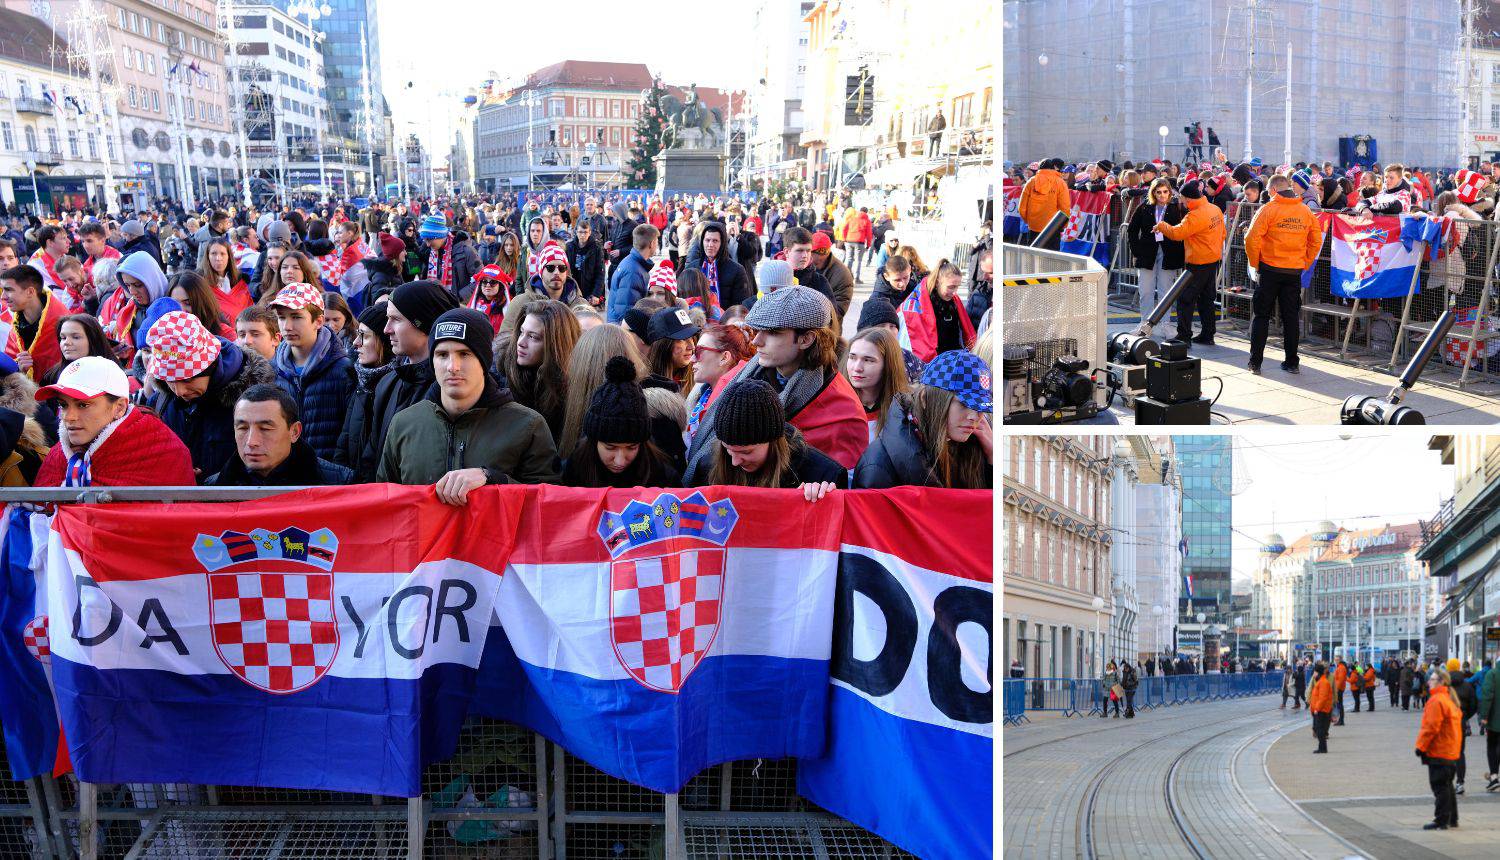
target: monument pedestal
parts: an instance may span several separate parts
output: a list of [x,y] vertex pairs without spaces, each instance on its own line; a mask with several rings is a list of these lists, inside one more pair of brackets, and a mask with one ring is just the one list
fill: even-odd
[[657,173],[656,194],[660,196],[677,191],[718,191],[723,185],[724,154],[719,150],[667,149],[653,159]]

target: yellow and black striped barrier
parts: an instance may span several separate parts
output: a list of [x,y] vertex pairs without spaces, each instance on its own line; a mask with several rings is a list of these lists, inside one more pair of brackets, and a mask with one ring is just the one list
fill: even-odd
[[1011,277],[1002,279],[1003,286],[1024,286],[1062,283],[1065,279],[1061,276],[1038,276],[1036,277]]

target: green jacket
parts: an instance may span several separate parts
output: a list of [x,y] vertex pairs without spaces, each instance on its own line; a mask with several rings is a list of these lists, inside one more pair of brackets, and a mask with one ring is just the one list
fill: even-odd
[[1488,722],[1488,730],[1493,731],[1500,731],[1500,685],[1500,680],[1496,680],[1500,673],[1500,667],[1492,667],[1485,675],[1483,686],[1479,699],[1478,715],[1480,719]]
[[450,471],[466,468],[485,468],[489,474],[489,483],[547,483],[557,481],[555,445],[545,420],[537,412],[518,403],[490,379],[477,405],[453,421],[442,407],[436,386],[429,396],[398,412],[393,418],[382,451],[376,480],[407,485],[433,484]]

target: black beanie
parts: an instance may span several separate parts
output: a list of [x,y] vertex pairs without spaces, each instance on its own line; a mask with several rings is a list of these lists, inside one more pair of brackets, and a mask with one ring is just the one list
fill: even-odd
[[900,326],[900,318],[894,306],[882,296],[873,296],[864,302],[858,321],[858,330],[863,330],[874,326],[887,324]]
[[441,314],[433,323],[429,343],[429,360],[433,355],[440,341],[459,341],[469,348],[479,360],[485,372],[489,374],[493,361],[493,347],[494,331],[487,315],[475,309],[457,308]]
[[1195,199],[1203,197],[1202,185],[1200,181],[1195,179],[1184,184],[1181,189],[1180,193],[1182,197],[1189,199]]
[[784,435],[784,414],[778,395],[770,385],[760,380],[751,379],[733,383],[721,394],[715,408],[714,433],[721,443],[729,445],[748,445],[771,442]]
[[630,331],[638,336],[644,343],[647,339],[649,329],[650,313],[636,308],[629,308],[623,315],[622,320]]
[[594,441],[615,444],[641,444],[651,437],[651,421],[646,401],[640,385],[636,381],[637,372],[634,363],[624,356],[615,356],[608,361],[605,370],[605,381],[594,390],[582,422],[583,434]]
[[1254,179],[1254,173],[1252,167],[1247,163],[1241,163],[1232,170],[1232,178],[1237,182],[1243,185]]
[[419,280],[403,284],[391,293],[390,300],[405,318],[425,334],[431,335],[434,322],[445,312],[456,308],[458,304],[454,297],[435,280]]
[[384,331],[387,322],[386,303],[378,303],[368,307],[358,315],[357,321],[371,330],[377,336],[384,346],[384,354],[388,356],[393,352],[389,336]]

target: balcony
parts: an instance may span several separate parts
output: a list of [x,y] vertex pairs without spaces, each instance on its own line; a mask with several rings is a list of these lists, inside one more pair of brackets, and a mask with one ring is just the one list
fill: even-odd
[[37,150],[18,150],[17,155],[25,162],[30,162],[40,167],[53,167],[62,164],[62,156],[60,152]]
[[1455,497],[1450,496],[1440,507],[1432,520],[1419,520],[1422,544],[1427,544],[1437,535],[1452,522],[1454,515],[1454,507]]
[[54,112],[54,107],[48,100],[29,97],[19,97],[14,100],[15,110],[20,113],[26,113],[51,116]]

